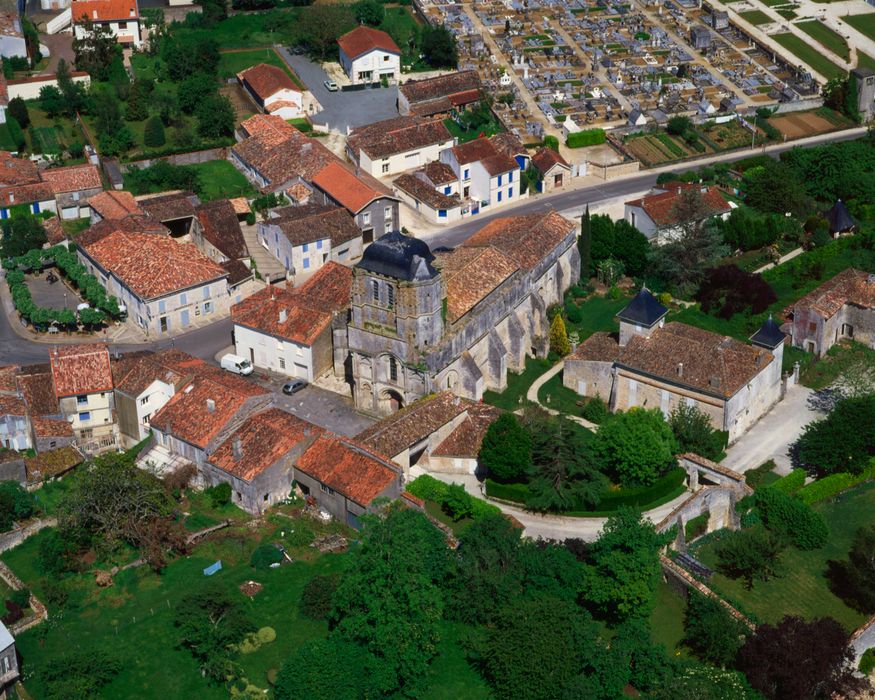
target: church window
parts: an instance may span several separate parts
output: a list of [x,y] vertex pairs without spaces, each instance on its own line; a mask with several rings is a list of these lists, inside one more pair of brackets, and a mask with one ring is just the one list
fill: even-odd
[[395,299],[394,298],[394,289],[390,284],[387,288],[387,304],[389,308],[393,308]]
[[379,282],[376,280],[372,280],[372,295],[373,301],[378,302],[379,300]]
[[397,363],[394,357],[389,357],[389,372],[390,380],[397,381],[398,378]]

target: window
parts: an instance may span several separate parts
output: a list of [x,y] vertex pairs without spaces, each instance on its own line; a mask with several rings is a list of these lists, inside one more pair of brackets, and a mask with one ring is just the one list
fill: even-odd
[[509,182],[513,182],[513,170],[511,170],[507,175],[507,181]]
[[470,171],[469,169],[465,169],[463,172],[463,179],[469,179],[470,175]]
[[119,30],[123,30],[127,29],[127,22],[125,21],[120,21],[118,24],[118,28]]
[[391,381],[397,381],[398,378],[397,363],[394,357],[389,357],[389,376]]
[[391,56],[385,55],[384,54],[383,59],[384,62],[388,62]]
[[815,323],[809,323],[808,329],[810,333],[816,332],[817,328],[817,324]]
[[323,248],[323,242],[322,240],[318,240],[316,243],[316,248],[320,250]]
[[304,243],[302,249],[304,253],[307,253],[308,251],[309,245],[308,243]]
[[87,412],[80,412],[78,416],[80,422],[87,422],[91,420],[91,413],[86,411]]
[[387,304],[389,308],[394,308],[394,287],[388,284],[387,289]]
[[441,218],[447,218],[447,211],[442,209],[438,211],[438,217]]
[[184,292],[180,294],[179,302],[180,306],[185,306],[187,303],[187,296],[185,292]]
[[497,194],[497,201],[500,202],[502,201],[502,192],[499,191]]
[[509,188],[507,191],[507,195],[508,199],[512,198],[513,196],[513,188]]
[[89,439],[92,437],[93,431],[90,429],[82,429],[84,430],[80,430],[80,435],[81,439]]
[[392,216],[392,207],[387,205],[384,209],[384,218],[389,220]]
[[393,228],[391,220],[387,220],[389,221],[386,221],[384,229],[385,233],[391,233]]
[[446,195],[450,195],[452,190],[452,187],[450,186],[445,186],[444,189],[444,194]]
[[204,314],[208,314],[212,312],[212,303],[210,302],[205,302],[204,305]]
[[383,163],[381,167],[381,170],[383,174],[387,174],[389,171],[389,164],[387,163]]
[[264,502],[267,502],[269,498],[269,494],[264,494],[263,499]]
[[76,397],[77,399],[77,405],[87,405],[88,401],[88,396],[86,395],[80,395]]
[[203,299],[205,300],[210,299],[211,294],[209,286],[207,286],[203,288]]
[[165,313],[166,311],[166,303],[164,300],[160,300],[158,306],[158,312],[161,313]]
[[310,260],[307,258],[306,257],[303,261],[303,267],[304,269],[308,269],[310,266]]
[[497,185],[500,186],[502,185],[502,175],[499,175],[497,181]]
[[379,282],[376,280],[372,280],[372,297],[373,301],[378,302],[380,297],[379,292]]
[[363,225],[368,225],[370,222],[370,212],[365,212],[361,214],[362,218],[362,221]]
[[55,442],[57,441],[52,440],[49,444],[50,448],[55,448],[57,443]]
[[320,487],[323,492],[332,495],[335,493],[333,489],[324,484],[320,484]]
[[149,397],[147,396],[140,399],[140,405],[144,405],[148,404],[149,401]]

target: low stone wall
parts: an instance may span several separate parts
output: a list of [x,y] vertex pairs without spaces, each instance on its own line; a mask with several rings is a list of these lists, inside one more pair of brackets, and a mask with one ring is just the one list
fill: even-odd
[[776,108],[776,114],[782,114],[815,109],[823,106],[823,98],[821,96],[779,103]]
[[57,518],[47,518],[32,522],[27,525],[5,533],[0,534],[0,553],[4,552],[17,546],[29,537],[39,531],[47,527],[53,527],[57,525]]
[[638,172],[640,168],[640,162],[636,160],[629,162],[618,163],[611,165],[601,165],[597,163],[587,162],[587,172],[592,175],[599,177],[605,180],[609,180]]
[[149,167],[162,159],[174,165],[189,165],[202,163],[214,160],[223,160],[227,158],[228,148],[224,147],[171,155],[155,158],[136,161],[120,164],[119,167],[123,173],[127,172],[132,168],[136,168],[140,169]]
[[[48,613],[46,607],[31,593],[29,600],[29,605],[33,612],[32,614],[9,626],[9,630],[14,636],[27,630],[47,619]],[[0,578],[13,590],[20,590],[26,587],[24,584],[12,571],[6,564],[0,561]]]

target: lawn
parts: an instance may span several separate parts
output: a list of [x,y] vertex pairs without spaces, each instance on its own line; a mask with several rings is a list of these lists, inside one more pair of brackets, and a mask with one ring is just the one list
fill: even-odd
[[243,51],[229,51],[221,53],[218,71],[221,78],[226,79],[234,77],[240,72],[257,64],[264,63],[280,68],[290,76],[295,84],[302,90],[306,88],[273,48],[262,48]]
[[739,16],[754,25],[762,25],[771,23],[774,21],[761,10],[752,10],[739,13]]
[[653,642],[662,644],[670,656],[674,655],[684,636],[683,620],[687,605],[687,599],[663,580],[660,580],[656,593],[656,600],[654,609],[650,617],[651,638]]
[[249,49],[261,47],[270,47],[281,42],[289,41],[288,45],[294,45],[293,37],[287,35],[290,31],[294,32],[294,28],[301,8],[289,8],[289,9],[252,13],[241,12],[221,21],[207,29],[189,29],[181,27],[173,31],[178,34],[187,33],[203,33],[215,40],[220,49]]
[[857,67],[862,68],[869,68],[875,71],[875,58],[863,52],[858,49],[857,51],[858,63]]
[[787,0],[759,0],[768,7],[774,7],[783,5],[787,4]]
[[551,367],[551,363],[545,359],[527,357],[524,371],[518,374],[508,371],[507,376],[507,387],[503,392],[485,391],[483,398],[485,402],[503,409],[513,411],[525,405],[527,391],[534,381]]
[[[831,532],[827,546],[819,550],[804,552],[790,546],[781,556],[780,569],[784,575],[766,582],[756,581],[751,591],[745,589],[743,582],[729,579],[717,573],[712,577],[710,585],[733,601],[737,601],[744,612],[750,612],[763,622],[775,622],[785,615],[799,615],[808,619],[823,616],[831,616],[840,622],[849,632],[857,627],[866,619],[866,615],[849,607],[831,591],[827,573],[830,560],[842,560],[846,558],[855,533],[860,526],[875,524],[875,484],[870,483],[836,497],[835,501],[822,503],[814,506],[826,519]],[[711,539],[695,553],[705,564],[712,567],[716,565],[715,544]]]
[[871,12],[862,14],[845,16],[841,19],[845,22],[858,31],[874,41],[875,41],[875,12]]
[[825,47],[840,57],[847,61],[851,55],[846,41],[838,34],[823,23],[817,20],[811,21],[799,22],[795,26],[808,34]]
[[198,164],[187,166],[199,172],[202,188],[201,199],[210,200],[229,197],[252,196],[256,194],[250,182],[228,160],[213,160]]
[[797,18],[797,13],[791,9],[779,9],[777,11],[779,15],[785,19],[790,20]]
[[18,145],[12,136],[9,130],[8,124],[4,123],[0,125],[0,149],[15,152],[18,150]]
[[823,56],[814,48],[808,45],[801,39],[790,33],[781,33],[771,36],[775,41],[796,56],[800,60],[828,79],[844,76],[845,72],[838,66]]
[[582,410],[582,404],[586,399],[563,385],[563,373],[560,372],[542,385],[538,393],[538,400],[542,405],[565,414],[579,416]]
[[575,300],[569,302],[566,308],[576,304],[582,314],[580,322],[566,321],[568,332],[577,331],[581,342],[597,331],[612,332],[618,331],[618,322],[614,316],[629,303],[630,298],[624,296],[618,299],[613,299],[608,296],[593,296],[585,301],[579,303]]
[[845,341],[830,348],[826,355],[811,363],[801,374],[801,383],[811,389],[818,390],[831,386],[845,371],[852,367],[875,366],[875,350],[869,348],[862,344],[851,341]]

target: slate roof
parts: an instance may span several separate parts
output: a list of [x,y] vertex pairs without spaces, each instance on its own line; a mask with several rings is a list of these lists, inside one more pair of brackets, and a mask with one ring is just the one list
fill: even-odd
[[82,345],[63,345],[52,349],[49,355],[55,394],[58,398],[113,391],[113,380],[109,353],[107,347],[101,344],[84,344]]
[[419,239],[397,232],[392,232],[382,236],[368,246],[356,267],[372,272],[407,281],[418,279],[430,279],[438,274],[432,265],[434,256],[426,243]]
[[469,248],[462,246],[449,253],[439,255],[436,263],[440,268],[446,281],[447,297],[447,318],[452,322],[457,321],[471,310],[489,294],[512,276],[519,268],[513,260],[496,248],[492,247]]
[[231,314],[234,323],[274,337],[309,346],[331,325],[334,312],[345,308],[349,305],[352,276],[351,268],[330,261],[324,265],[301,287],[294,289],[267,287],[259,291],[232,307]]
[[90,198],[88,204],[93,209],[104,219],[120,219],[132,214],[138,214],[143,213],[134,197],[131,193],[123,190],[107,190],[97,194]]
[[769,349],[773,349],[786,339],[786,335],[780,330],[780,326],[770,315],[760,328],[749,338],[753,344],[765,347]]
[[355,441],[336,436],[322,435],[296,460],[295,469],[307,474],[333,490],[362,506],[367,506],[394,482],[400,479],[400,472],[388,459]]
[[438,161],[434,161],[427,164],[420,170],[428,179],[432,183],[436,186],[451,184],[458,181],[456,174],[448,164]]
[[[311,442],[324,432],[321,428],[280,409],[272,408],[249,417],[210,455],[209,462],[229,474],[247,481],[251,481],[281,459],[297,446],[305,442]],[[235,442],[239,451],[240,458],[235,457]]]
[[651,327],[668,313],[668,309],[659,302],[646,287],[642,287],[629,304],[616,314],[617,318],[630,323],[639,324],[646,327]]
[[548,173],[550,169],[557,165],[563,168],[570,170],[571,166],[558,152],[550,148],[545,147],[538,150],[532,157],[532,164],[540,171],[542,175]]
[[201,227],[203,237],[224,255],[231,259],[241,259],[249,256],[249,252],[234,208],[230,201],[221,199],[201,204],[197,209],[197,217]]
[[679,203],[683,201],[683,193],[692,189],[697,189],[701,190],[702,203],[706,211],[706,216],[713,216],[731,211],[731,207],[721,195],[718,188],[713,186],[704,187],[682,183],[671,183],[663,186],[667,191],[649,195],[638,199],[625,202],[629,206],[641,207],[654,223],[660,227],[669,227],[685,223],[678,219],[676,208]]
[[102,189],[102,181],[97,166],[90,164],[77,165],[57,168],[52,168],[42,171],[41,175],[43,180],[48,183],[56,194],[67,193],[92,189]]
[[361,150],[372,159],[378,159],[446,142],[452,142],[453,138],[441,119],[425,119],[414,116],[402,116],[381,121],[353,129],[347,139],[348,147],[355,153]]
[[341,207],[329,205],[309,204],[301,206],[292,206],[274,210],[278,217],[269,219],[266,223],[279,228],[282,233],[293,246],[297,246],[323,239],[330,239],[332,248],[362,236],[361,231],[348,211]]
[[775,359],[772,354],[763,348],[748,345],[727,336],[723,336],[681,323],[671,322],[653,332],[649,338],[642,335],[633,336],[620,354],[616,364],[624,367],[726,399],[734,395]]
[[349,210],[352,214],[356,214],[373,201],[387,195],[373,188],[345,168],[338,161],[332,161],[318,171],[311,181],[333,199]]
[[848,231],[855,227],[856,223],[842,200],[838,199],[835,203],[825,214],[831,233],[838,233]]
[[554,211],[550,212],[499,218],[487,224],[465,242],[463,247],[475,247],[492,246],[498,249],[524,269],[532,269],[552,251],[565,240],[568,235],[574,231],[575,224]]
[[414,175],[406,173],[393,180],[393,186],[435,210],[446,210],[461,206],[461,202],[458,194],[446,195],[436,189]]
[[260,63],[236,74],[241,82],[246,82],[249,87],[262,102],[279,92],[283,90],[290,90],[298,93],[302,92],[286,72],[282,68],[264,63]]
[[[467,100],[473,102],[479,99],[482,86],[477,70],[468,70],[434,77],[426,79],[409,81],[399,86],[399,90],[407,99],[412,110],[421,114],[428,109],[422,111],[414,108],[421,104],[436,101],[444,101],[448,108],[453,106],[450,97],[465,94],[473,99]],[[447,111],[442,108],[434,111]]]
[[349,59],[353,60],[373,50],[379,50],[398,55],[402,53],[389,34],[383,31],[364,26],[359,26],[338,38],[337,42],[340,48]]
[[202,254],[193,244],[177,242],[168,237],[139,233],[132,233],[116,230],[95,243],[80,245],[88,255],[104,269],[117,277],[135,294],[143,300],[151,299],[205,284],[225,277],[228,273],[219,265]]
[[179,191],[170,193],[165,193],[140,197],[136,200],[140,208],[157,221],[166,222],[188,218],[193,218],[196,214],[196,205],[200,203],[197,195],[188,191]]
[[869,309],[875,308],[875,275],[852,268],[847,268],[803,297],[794,304],[793,308],[809,308],[815,311],[825,318],[830,318],[846,304],[850,304]]

